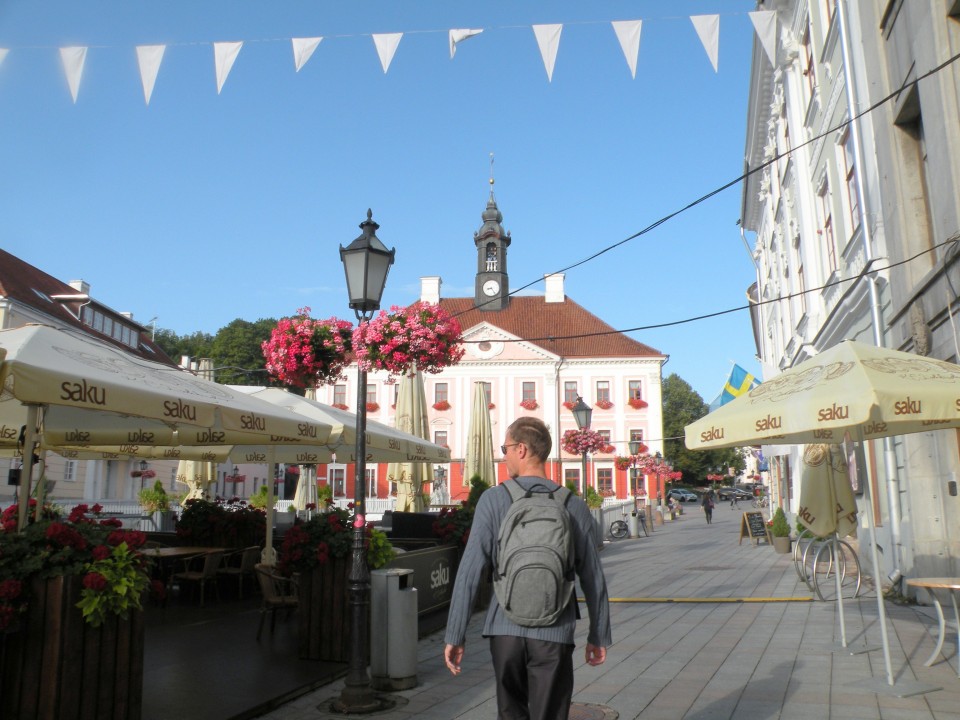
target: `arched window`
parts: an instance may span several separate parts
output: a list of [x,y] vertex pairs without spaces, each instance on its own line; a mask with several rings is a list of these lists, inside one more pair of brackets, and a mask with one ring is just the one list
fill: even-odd
[[486,271],[491,272],[498,271],[498,264],[497,247],[495,243],[491,242],[486,245]]

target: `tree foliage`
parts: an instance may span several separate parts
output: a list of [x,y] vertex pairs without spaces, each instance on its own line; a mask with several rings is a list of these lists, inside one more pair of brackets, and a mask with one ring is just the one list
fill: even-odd
[[260,343],[269,338],[271,330],[276,323],[276,319],[262,319],[252,322],[238,318],[216,332],[214,336],[200,331],[181,336],[170,330],[160,329],[156,330],[155,340],[167,355],[178,362],[184,356],[189,356],[194,361],[204,358],[211,358],[216,369],[216,381],[224,384],[247,385],[272,385],[265,369],[265,362]]
[[700,451],[692,451],[686,448],[684,441],[684,427],[709,413],[709,406],[689,384],[673,372],[662,382],[663,431],[665,454],[667,459],[675,469],[683,473],[682,483],[696,485],[706,485],[706,475],[711,472],[711,468],[723,467],[722,474],[726,474],[726,469],[734,466],[738,471],[744,469],[744,461],[735,448]]

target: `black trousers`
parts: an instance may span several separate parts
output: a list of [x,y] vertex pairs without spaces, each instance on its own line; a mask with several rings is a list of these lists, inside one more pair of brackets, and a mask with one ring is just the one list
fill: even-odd
[[491,636],[490,644],[497,687],[498,720],[568,720],[574,678],[572,656],[574,646],[513,636]]

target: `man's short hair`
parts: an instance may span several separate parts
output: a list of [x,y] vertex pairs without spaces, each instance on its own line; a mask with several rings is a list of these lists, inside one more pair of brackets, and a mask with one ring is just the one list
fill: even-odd
[[543,421],[537,418],[525,416],[517,419],[508,427],[507,432],[513,442],[522,443],[526,446],[533,456],[544,462],[548,459],[552,448],[552,440],[549,430]]

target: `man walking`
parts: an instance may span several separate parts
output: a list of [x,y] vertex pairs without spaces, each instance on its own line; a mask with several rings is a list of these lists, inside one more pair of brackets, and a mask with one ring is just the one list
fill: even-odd
[[[572,657],[578,609],[575,596],[571,596],[552,624],[540,626],[521,625],[511,619],[495,593],[486,615],[482,636],[489,638],[496,682],[499,720],[564,720],[568,718],[574,678]],[[547,478],[545,464],[553,445],[549,431],[541,420],[522,416],[508,427],[502,450],[510,477],[528,496],[539,495],[543,501],[556,495],[565,505],[572,533],[573,565],[586,600],[590,621],[585,652],[586,662],[594,667],[604,662],[611,635],[607,589],[594,538],[593,522],[585,503]],[[458,570],[447,623],[444,657],[448,668],[454,676],[460,673],[467,625],[482,575],[488,566],[498,567],[498,536],[502,541],[501,524],[514,502],[514,496],[505,484],[483,493],[477,505],[467,546]]]

